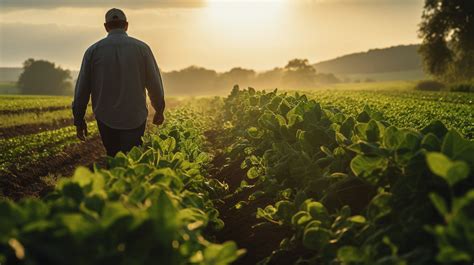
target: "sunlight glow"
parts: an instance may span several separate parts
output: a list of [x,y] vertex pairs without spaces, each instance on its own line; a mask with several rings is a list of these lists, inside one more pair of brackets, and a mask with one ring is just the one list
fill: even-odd
[[212,27],[217,25],[220,28],[225,28],[240,32],[244,31],[247,33],[272,27],[278,24],[278,20],[284,10],[284,6],[286,1],[282,0],[209,0],[205,11],[207,23]]

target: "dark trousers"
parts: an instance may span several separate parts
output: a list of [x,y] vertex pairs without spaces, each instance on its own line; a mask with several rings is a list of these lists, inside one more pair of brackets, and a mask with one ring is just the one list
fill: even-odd
[[133,129],[127,129],[123,130],[119,129],[114,129],[109,127],[103,123],[101,121],[97,120],[98,127],[103,144],[107,152],[107,156],[115,156],[119,151],[126,152],[130,151],[134,146],[138,146],[142,144],[142,140],[141,138],[144,134],[146,123],[145,121],[140,127]]

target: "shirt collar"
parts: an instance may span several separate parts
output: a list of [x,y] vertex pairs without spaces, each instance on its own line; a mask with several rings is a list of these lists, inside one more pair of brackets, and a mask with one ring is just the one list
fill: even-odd
[[119,34],[127,35],[126,31],[123,29],[113,29],[108,32],[108,36],[112,35]]

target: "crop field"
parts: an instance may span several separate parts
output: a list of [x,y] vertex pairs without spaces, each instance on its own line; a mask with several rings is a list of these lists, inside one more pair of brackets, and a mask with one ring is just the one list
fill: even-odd
[[165,124],[159,127],[148,125],[143,144],[128,153],[106,158],[90,108],[87,115],[91,135],[85,143],[77,140],[69,111],[71,99],[66,97],[0,96],[0,192],[0,264],[205,264],[214,265],[237,264],[352,264],[356,265],[377,264],[473,264],[474,253],[474,95],[466,93],[420,92],[410,90],[397,83],[397,89],[332,88],[307,91],[259,91],[235,87],[227,97],[188,99],[168,99]]

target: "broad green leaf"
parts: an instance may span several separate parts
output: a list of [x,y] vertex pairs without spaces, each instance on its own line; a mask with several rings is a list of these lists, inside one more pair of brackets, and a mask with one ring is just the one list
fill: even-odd
[[374,120],[370,120],[367,125],[366,132],[366,139],[370,142],[377,142],[379,139],[380,135],[380,131],[376,121]]
[[448,131],[446,127],[442,122],[438,120],[435,120],[421,130],[422,133],[425,134],[431,133],[432,134],[439,138],[443,138],[446,134]]
[[455,247],[451,246],[442,246],[440,250],[436,257],[437,261],[442,263],[443,264],[467,264],[471,263],[474,256],[464,251],[456,249]]
[[292,107],[290,105],[287,100],[283,99],[280,103],[279,108],[278,106],[278,111],[280,115],[286,116],[289,111],[290,111]]
[[318,219],[326,219],[328,215],[327,209],[326,209],[322,203],[318,202],[311,202],[307,204],[307,210],[313,218]]
[[103,208],[101,221],[104,227],[108,227],[112,225],[118,220],[131,214],[129,210],[122,205],[121,203],[117,202],[110,202],[105,204]]
[[386,129],[384,134],[383,137],[383,146],[390,150],[396,150],[401,144],[403,142],[404,136],[396,127],[392,126],[391,126]]
[[456,155],[466,147],[464,139],[462,137],[457,131],[451,130],[446,135],[443,139],[442,147],[441,151],[446,155],[452,159],[456,159]]
[[61,214],[56,216],[56,221],[60,224],[67,228],[71,236],[77,240],[81,240],[93,234],[93,233],[99,228],[85,218],[83,215],[79,214],[72,213],[70,214]]
[[61,191],[64,196],[67,197],[74,199],[75,202],[80,202],[84,197],[84,192],[81,186],[77,183],[71,182],[66,182],[62,187]]
[[431,201],[441,215],[446,216],[448,213],[448,208],[445,200],[441,196],[433,192],[429,194],[429,197]]
[[84,167],[81,166],[76,169],[74,174],[72,180],[77,183],[82,187],[83,187],[90,184],[92,181],[94,177],[94,173],[91,172],[88,168]]
[[307,211],[298,211],[291,219],[291,223],[296,226],[302,226],[304,225],[311,220],[312,220],[312,218]]
[[276,215],[282,220],[287,221],[285,222],[290,222],[292,217],[296,211],[295,207],[293,203],[289,201],[280,201],[276,203],[275,206],[277,209]]
[[392,194],[388,193],[380,193],[372,199],[372,200],[369,204],[367,210],[367,215],[368,219],[374,222],[386,216],[391,213],[392,209],[390,206],[390,201],[392,197]]
[[204,256],[203,264],[224,265],[230,264],[234,261],[241,255],[245,252],[238,249],[237,245],[233,242],[229,241],[222,244],[211,244],[205,248],[203,256]]
[[358,155],[351,160],[350,166],[354,174],[358,176],[370,179],[371,181],[375,181],[377,176],[373,176],[372,174],[383,171],[387,168],[388,164],[388,160],[384,157],[378,156],[370,156]]
[[337,258],[341,261],[348,264],[353,263],[360,263],[364,261],[365,255],[364,257],[364,252],[357,248],[352,246],[344,246],[340,248],[339,248],[337,252]]
[[248,135],[252,138],[257,139],[261,138],[263,135],[263,131],[262,131],[255,127],[251,127],[247,129],[247,131]]
[[423,138],[421,143],[421,147],[424,148],[429,151],[439,151],[441,146],[441,142],[438,138],[438,137],[431,133],[427,133]]
[[441,153],[431,152],[426,155],[427,162],[430,169],[433,173],[439,176],[444,178],[449,184],[451,186],[455,185],[458,182],[468,177],[470,171],[469,167],[465,162],[461,161],[451,161],[448,157]]
[[466,162],[473,166],[474,162],[474,142],[463,138],[457,131],[451,129],[446,135],[443,140],[441,151],[450,158],[454,160],[461,160]]
[[362,224],[366,223],[366,220],[364,216],[358,215],[354,215],[356,216],[353,216],[347,219],[350,221],[354,223]]
[[357,117],[357,121],[366,123],[369,122],[370,118],[370,116],[366,111],[362,111]]
[[320,227],[312,227],[308,229],[305,229],[303,237],[303,245],[307,248],[313,250],[317,250],[321,251],[326,245],[328,245],[331,238],[331,231],[327,229]]
[[254,179],[259,177],[260,175],[259,171],[257,167],[251,167],[247,172],[247,177],[250,179]]
[[345,137],[349,138],[352,136],[352,132],[356,123],[355,119],[351,116],[350,116],[343,122],[340,128],[340,133],[342,133]]
[[142,155],[142,151],[139,147],[135,146],[128,152],[128,155],[129,159],[133,162],[138,162],[140,159]]

